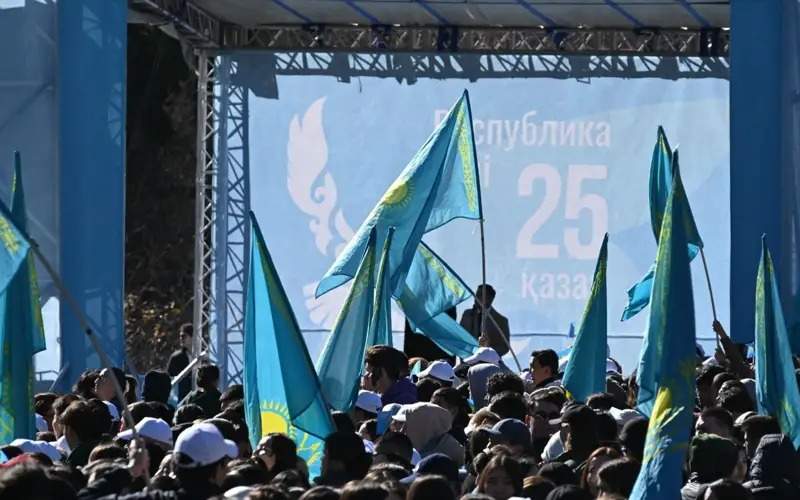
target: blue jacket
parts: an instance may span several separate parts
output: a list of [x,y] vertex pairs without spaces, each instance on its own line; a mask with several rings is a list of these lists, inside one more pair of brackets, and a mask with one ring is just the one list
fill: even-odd
[[417,387],[407,378],[403,377],[394,383],[381,397],[383,406],[394,403],[405,404],[412,404],[418,402]]

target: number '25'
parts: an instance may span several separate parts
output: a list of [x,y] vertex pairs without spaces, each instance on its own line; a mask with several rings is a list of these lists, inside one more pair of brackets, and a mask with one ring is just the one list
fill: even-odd
[[[607,166],[594,164],[576,164],[568,166],[564,217],[566,221],[578,220],[584,210],[591,218],[591,237],[585,244],[580,240],[578,227],[565,227],[563,233],[564,245],[570,257],[580,259],[594,259],[608,226],[608,211],[606,199],[598,194],[582,194],[583,181],[596,180],[605,180],[607,176]],[[520,175],[518,183],[518,194],[523,197],[532,196],[534,184],[538,181],[544,182],[544,195],[540,204],[522,227],[518,235],[516,246],[516,254],[518,258],[554,259],[559,257],[560,247],[558,243],[537,243],[533,241],[536,233],[556,211],[561,194],[562,179],[559,171],[550,164],[537,163],[526,166]]]

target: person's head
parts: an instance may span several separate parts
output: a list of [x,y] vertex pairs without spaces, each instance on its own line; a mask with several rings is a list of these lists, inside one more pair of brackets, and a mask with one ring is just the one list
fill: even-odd
[[751,500],[753,497],[751,491],[746,488],[741,484],[730,479],[720,479],[704,486],[700,489],[697,498],[699,500]]
[[459,468],[455,461],[446,455],[439,453],[434,453],[423,458],[416,467],[413,475],[409,476],[402,480],[403,483],[409,483],[414,482],[420,478],[430,476],[434,476],[443,478],[453,495],[460,491]]
[[[132,404],[128,405],[128,409],[133,419],[134,424],[138,424],[142,420],[147,417],[158,418],[155,409],[147,403],[143,401],[139,401]],[[126,428],[128,423],[125,423]]]
[[523,481],[523,486],[522,497],[532,500],[545,500],[547,496],[556,486],[553,482],[539,475],[535,475],[533,476],[527,476]]
[[719,407],[711,407],[704,410],[700,415],[695,426],[695,432],[698,434],[702,433],[715,434],[726,438],[733,439],[734,435],[734,421],[732,416],[729,411]]
[[285,434],[279,433],[269,433],[261,439],[254,453],[264,464],[267,470],[271,472],[273,477],[278,473],[287,470],[295,468],[298,460],[295,442]]
[[186,323],[181,326],[179,332],[179,343],[183,349],[192,350],[193,333],[193,325],[190,323]]
[[599,470],[606,464],[622,456],[616,449],[608,447],[602,447],[597,449],[591,454],[586,462],[586,466],[583,471],[580,481],[580,487],[588,491],[595,496],[598,494],[597,481],[597,475]]
[[308,488],[309,486],[307,475],[295,469],[288,469],[279,473],[271,480],[271,484],[275,485],[287,491],[293,488],[300,488],[304,490]]
[[528,412],[528,406],[524,397],[519,393],[511,391],[505,391],[493,397],[489,405],[489,410],[496,414],[502,419],[511,418],[524,421]]
[[220,406],[223,411],[227,409],[238,402],[243,401],[244,397],[244,389],[242,384],[232,384],[220,394]]
[[242,486],[253,486],[268,483],[269,479],[268,473],[264,468],[252,463],[246,463],[230,467],[226,474],[222,484],[222,489],[226,491],[232,488]]
[[117,368],[105,368],[100,371],[99,375],[95,381],[94,391],[98,399],[105,401],[110,401],[116,398],[113,376],[115,378],[121,389],[125,390],[126,384],[126,380],[124,372]]
[[50,427],[52,428],[53,412],[53,405],[58,396],[57,394],[50,392],[45,393],[39,393],[34,396],[34,409],[35,413],[43,417]]
[[498,415],[487,408],[483,408],[471,415],[468,427],[468,429],[471,433],[480,428],[491,428],[502,419]]
[[204,412],[203,408],[196,404],[191,403],[180,406],[176,411],[172,422],[176,425],[187,423],[192,423],[203,418],[204,416]]
[[558,355],[551,349],[534,351],[531,356],[530,370],[535,384],[538,384],[555,376],[558,372]]
[[698,434],[691,441],[688,460],[689,472],[697,476],[699,482],[707,483],[720,479],[733,477],[741,458],[739,449],[733,441],[713,434]]
[[67,394],[57,398],[53,404],[53,420],[52,424],[54,433],[56,438],[60,438],[63,434],[63,426],[61,423],[61,418],[64,412],[71,403],[80,399],[79,395],[71,394]]
[[487,380],[486,389],[487,398],[491,399],[493,397],[504,392],[510,391],[521,395],[525,392],[524,382],[518,375],[512,372],[504,371],[492,374]]
[[218,389],[220,374],[219,367],[212,364],[202,364],[197,370],[197,386],[206,390],[213,390]]
[[723,371],[716,374],[713,378],[711,386],[711,390],[715,398],[717,397],[724,383],[729,381],[733,381],[737,380],[735,376],[729,372]]
[[714,378],[719,374],[724,372],[724,369],[716,365],[707,365],[702,368],[696,379],[696,387],[697,395],[701,408],[707,408],[714,405],[716,397],[716,393],[713,386]]
[[456,493],[453,489],[450,482],[445,477],[434,475],[427,475],[415,479],[411,485],[406,496],[406,500],[456,500]]
[[632,419],[625,423],[620,433],[620,443],[622,447],[623,454],[627,457],[632,458],[641,462],[644,455],[644,448],[649,420],[643,417],[638,417]]
[[428,402],[431,400],[433,393],[442,388],[445,387],[444,383],[432,377],[428,377],[418,380],[416,384],[415,383],[417,389],[418,401],[423,402]]
[[88,464],[98,460],[109,460],[126,459],[128,454],[125,448],[122,446],[113,442],[101,442],[93,448],[89,455]]
[[483,302],[486,307],[491,307],[493,303],[496,296],[496,291],[491,285],[487,284],[482,284],[477,287],[475,298],[475,302],[474,307],[480,309],[480,303]]
[[468,425],[470,409],[468,401],[456,388],[450,387],[444,387],[436,391],[431,398],[431,403],[446,409],[450,412],[453,417],[453,428],[463,429]]
[[410,469],[413,455],[413,445],[409,437],[402,433],[398,432],[388,431],[382,435],[376,444],[374,463],[379,464],[391,463],[400,465],[405,468]]
[[376,419],[378,414],[381,410],[383,405],[380,395],[372,391],[360,390],[352,412],[352,417],[353,423],[357,426],[366,421]]
[[109,431],[111,423],[111,417],[105,405],[97,399],[86,401],[73,401],[59,418],[68,444],[73,450],[81,443],[87,443],[100,440],[104,434]]
[[366,474],[371,464],[371,457],[366,453],[362,439],[353,433],[336,431],[326,438],[322,463],[322,473],[324,477],[334,474],[344,478],[345,482],[352,480],[361,480]]
[[586,405],[590,408],[597,411],[603,411],[607,412],[613,407],[615,403],[615,399],[613,395],[608,393],[596,393],[598,394],[593,394],[587,398]]
[[574,485],[562,485],[555,488],[547,495],[546,500],[591,500],[591,495],[586,491]]
[[340,499],[343,500],[387,500],[391,492],[387,487],[377,483],[359,482],[352,482],[343,488]]
[[303,493],[299,500],[339,500],[340,496],[337,490],[328,486],[316,486]]
[[597,471],[597,476],[596,483],[597,487],[596,494],[619,495],[626,498],[630,495],[639,473],[640,465],[638,461],[628,458],[618,458],[604,463]]
[[142,391],[142,399],[146,402],[154,401],[158,402],[167,403],[171,389],[171,378],[167,372],[158,370],[151,370],[145,374]]
[[529,452],[531,445],[531,436],[529,428],[523,421],[510,418],[504,419],[497,423],[489,432],[492,444],[501,444],[509,447],[515,457],[519,457]]
[[249,500],[291,500],[289,493],[276,486],[269,484],[265,485],[260,485],[252,489],[248,494],[246,498]]
[[477,480],[477,491],[491,496],[496,500],[506,500],[513,496],[517,496],[522,492],[523,472],[517,460],[509,456],[500,455],[491,459],[488,464],[484,467]]
[[780,427],[776,418],[771,416],[754,415],[742,422],[741,429],[744,440],[744,445],[747,458],[752,459],[759,444],[762,437],[768,434],[780,434]]
[[73,388],[73,392],[84,399],[90,399],[96,397],[95,392],[95,384],[100,374],[100,370],[94,369],[89,369],[81,373]]
[[618,426],[616,420],[608,413],[602,412],[604,413],[597,413],[595,418],[596,434],[599,443],[603,445],[618,447]]
[[47,469],[35,463],[21,463],[4,471],[0,476],[0,498],[5,499],[72,499],[77,498],[75,489],[66,481],[59,476],[52,473]]
[[732,385],[721,389],[717,397],[717,405],[729,411],[732,415],[734,420],[744,413],[755,410],[753,401],[745,389],[742,385]]
[[180,485],[212,484],[218,486],[222,485],[227,469],[227,462],[238,457],[238,449],[236,444],[232,441],[224,439],[223,435],[216,426],[210,423],[203,422],[193,425],[181,433],[176,440],[172,456],[174,471]]
[[573,470],[566,464],[562,462],[549,462],[542,465],[539,470],[538,474],[554,483],[557,486],[570,484],[571,485],[578,485],[578,479]]
[[560,420],[561,429],[565,450],[572,451],[588,455],[598,446],[597,431],[595,424],[597,414],[590,408],[582,404],[575,404],[566,408]]
[[380,394],[384,394],[395,382],[399,380],[408,369],[408,360],[404,353],[389,346],[383,345],[376,345],[368,348],[365,357],[365,372],[363,377],[362,384],[364,389],[371,390]]

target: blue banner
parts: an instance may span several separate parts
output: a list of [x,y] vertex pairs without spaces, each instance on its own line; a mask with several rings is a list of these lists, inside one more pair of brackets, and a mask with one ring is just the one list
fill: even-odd
[[[524,353],[535,347],[564,348],[566,337],[529,341],[525,334],[565,334],[571,322],[578,321],[591,288],[595,259],[605,232],[609,232],[608,281],[609,344],[628,372],[634,367],[640,343],[614,340],[620,336],[640,336],[646,327],[647,313],[617,324],[626,302],[626,289],[648,270],[656,250],[648,208],[648,191],[653,139],[660,124],[681,153],[681,171],[697,225],[707,244],[706,251],[720,319],[727,325],[730,265],[728,81],[722,79],[596,78],[589,80],[546,78],[417,80],[412,84],[389,78],[360,77],[345,81],[309,74],[276,77],[279,99],[249,95],[249,120],[252,208],[259,218],[301,327],[306,331],[312,358],[323,342],[348,291],[346,286],[314,299],[316,285],[368,213],[466,87],[470,94],[486,228],[487,281],[497,289],[496,310],[508,317],[515,348]],[[474,289],[481,280],[481,256],[478,223],[458,219],[423,238]],[[699,261],[692,264],[697,311],[698,338],[711,338],[712,314]],[[400,330],[404,319],[397,309],[392,324]]]

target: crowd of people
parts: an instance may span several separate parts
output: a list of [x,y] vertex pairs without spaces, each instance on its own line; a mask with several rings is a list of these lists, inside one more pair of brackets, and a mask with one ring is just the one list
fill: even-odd
[[[69,394],[42,393],[34,396],[38,433],[34,440],[19,439],[0,448],[0,499],[195,499],[218,498],[288,500],[506,500],[514,497],[535,500],[624,499],[631,493],[644,457],[648,420],[635,410],[637,393],[635,376],[623,377],[617,364],[609,362],[605,391],[581,403],[571,401],[560,383],[559,359],[553,350],[534,351],[527,371],[519,375],[505,366],[495,348],[483,347],[459,362],[408,357],[402,351],[380,344],[367,349],[361,389],[352,412],[331,414],[336,430],[325,438],[319,475],[311,474],[294,441],[286,434],[269,432],[253,447],[248,437],[243,386],[233,385],[220,392],[218,367],[205,363],[196,369],[196,388],[183,396],[176,408],[170,405],[171,379],[166,371],[147,372],[140,391],[134,378],[117,369],[85,371]],[[800,461],[789,437],[782,435],[776,418],[755,414],[753,371],[747,360],[718,355],[708,359],[698,356],[696,422],[687,454],[682,500],[800,499]],[[125,389],[125,401],[117,399],[113,378]],[[138,437],[123,417],[123,408],[129,409]]]

